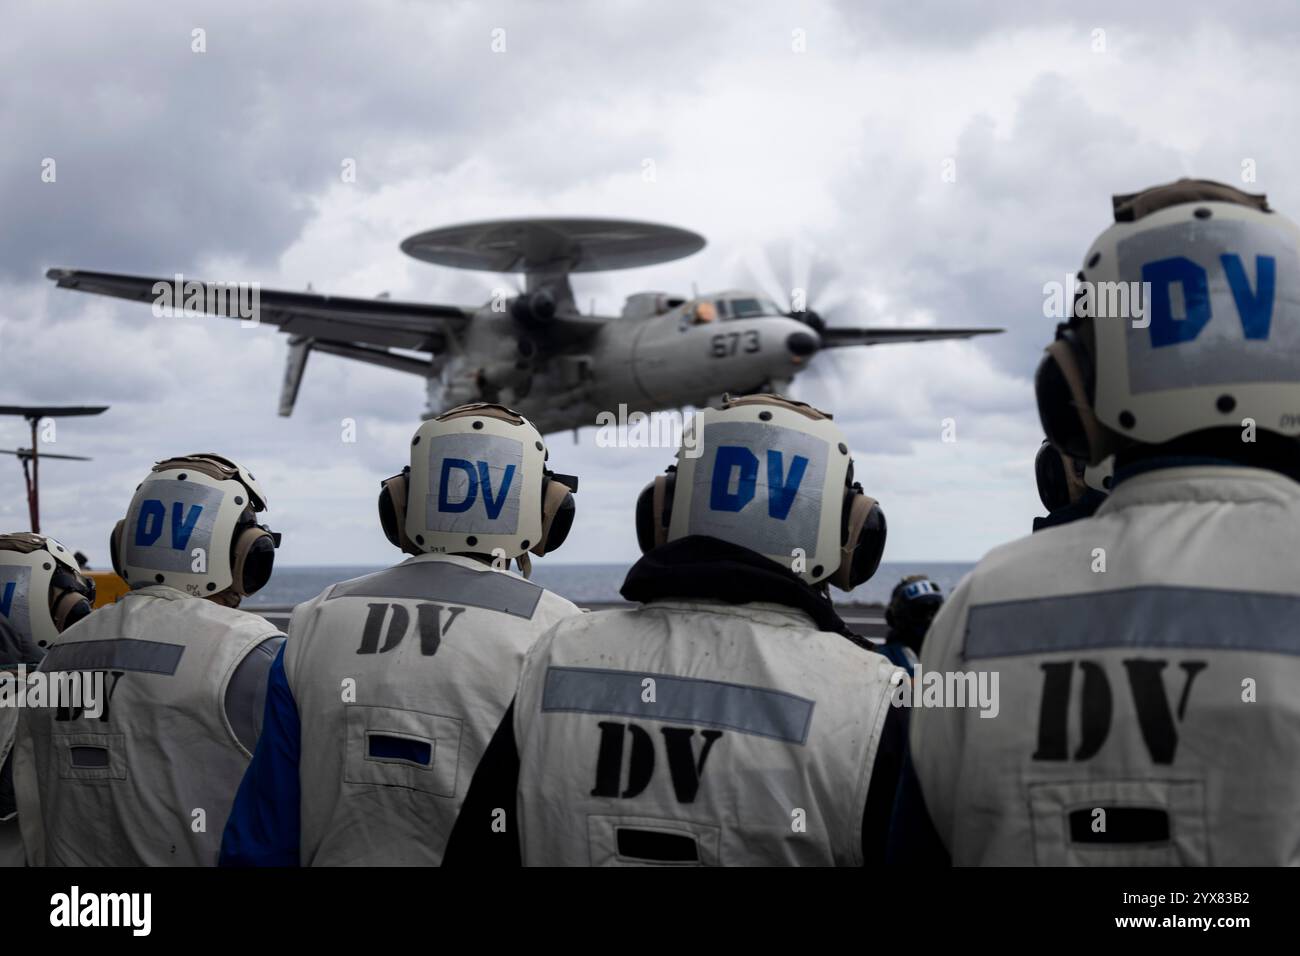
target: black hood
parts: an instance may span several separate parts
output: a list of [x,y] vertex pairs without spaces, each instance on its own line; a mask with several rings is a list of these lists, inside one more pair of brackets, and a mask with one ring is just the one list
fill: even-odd
[[848,637],[861,646],[871,648],[870,642],[852,632],[839,616],[826,592],[808,584],[791,571],[771,560],[745,548],[708,536],[695,535],[678,539],[649,551],[629,571],[620,592],[625,599],[641,603],[662,599],[678,598],[719,600],[734,604],[765,602],[780,604],[808,612],[820,629]]

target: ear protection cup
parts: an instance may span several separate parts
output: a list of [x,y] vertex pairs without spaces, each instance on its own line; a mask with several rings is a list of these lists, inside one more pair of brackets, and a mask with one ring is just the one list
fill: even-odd
[[1082,475],[1078,473],[1075,463],[1079,459],[1067,459],[1049,442],[1044,441],[1035,457],[1035,470],[1037,487],[1042,504],[1052,513],[1071,504],[1081,496],[1084,490]]
[[401,473],[382,481],[378,501],[378,507],[381,526],[387,539],[405,553],[416,555],[424,553],[422,549],[415,546],[406,535],[405,527],[410,467],[406,466]]
[[265,586],[271,576],[275,557],[276,543],[274,536],[263,527],[255,524],[245,528],[237,536],[233,547],[232,564],[233,589],[240,597],[254,594]]
[[73,624],[90,614],[92,607],[92,599],[88,600],[84,595],[72,590],[63,590],[52,604],[51,615],[57,629],[61,633]]
[[675,466],[670,466],[667,473],[656,477],[639,495],[636,508],[636,525],[639,548],[645,553],[666,543],[672,512],[672,502],[676,479]]
[[110,535],[110,557],[112,568],[117,575],[125,580],[120,555],[120,548],[125,519],[119,519]]
[[576,511],[574,500],[568,486],[557,480],[546,478],[544,482],[542,497],[542,539],[528,550],[539,557],[557,549],[563,544],[572,526]]
[[65,567],[57,565],[50,583],[50,614],[58,633],[90,614],[95,598],[95,585],[92,579],[74,573]]
[[1058,331],[1058,338],[1047,349],[1035,375],[1035,389],[1041,424],[1049,441],[1066,455],[1096,464],[1113,451],[1111,438],[1095,416],[1092,409],[1095,378],[1093,365],[1085,347],[1081,344],[1074,329],[1064,328]]
[[855,485],[846,492],[842,516],[842,542],[840,566],[827,581],[846,593],[871,578],[877,572],[883,553],[887,536],[887,526],[884,514],[877,501],[863,493],[860,485]]

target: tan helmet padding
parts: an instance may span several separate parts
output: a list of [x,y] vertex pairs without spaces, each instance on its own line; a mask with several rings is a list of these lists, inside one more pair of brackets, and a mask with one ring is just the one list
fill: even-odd
[[523,417],[506,407],[498,404],[490,403],[470,403],[453,408],[435,418],[439,421],[446,421],[466,417],[484,417],[497,419],[513,425],[522,425],[524,421]]
[[1089,445],[1090,458],[1088,464],[1097,464],[1114,451],[1114,439],[1096,417],[1087,397],[1087,387],[1070,342],[1059,338],[1045,349],[1059,367],[1070,389],[1075,411],[1079,417]]
[[1066,482],[1069,499],[1071,503],[1077,502],[1086,492],[1088,488],[1084,481],[1081,473],[1076,471],[1075,459],[1056,448],[1052,446],[1053,452],[1058,455],[1061,460]]
[[116,573],[120,573],[120,569],[122,565],[122,557],[119,551],[121,544],[121,538],[126,519],[124,518],[117,521],[110,535],[110,563]]
[[231,480],[239,482],[245,489],[256,511],[264,510],[266,505],[259,492],[244,482],[238,466],[226,457],[213,453],[200,453],[191,455],[180,456],[155,463],[152,469],[153,473],[182,469],[187,469],[203,474],[217,481]]
[[238,469],[226,459],[218,455],[205,453],[177,457],[157,462],[152,469],[153,473],[182,469],[192,470],[219,481],[230,480],[240,481]]
[[877,500],[865,494],[848,490],[847,494],[852,496],[847,523],[845,541],[840,550],[840,563],[834,574],[830,576],[829,581],[842,590],[849,591],[853,556],[858,545],[863,528],[872,508],[877,504]]
[[408,483],[405,471],[385,481],[383,485],[389,495],[393,505],[395,520],[397,524],[399,546],[404,553],[415,555],[423,554],[424,550],[418,547],[408,538],[405,530],[408,487]]
[[85,596],[75,591],[69,590],[60,590],[52,603],[51,613],[56,629],[60,632],[64,631],[66,616],[80,603],[87,600]]
[[1263,212],[1271,212],[1265,194],[1247,193],[1229,185],[1210,180],[1182,178],[1171,183],[1151,187],[1136,193],[1116,195],[1112,197],[1115,222],[1135,222],[1154,212],[1177,205],[1196,202],[1220,202],[1233,203],[1257,209]]
[[554,518],[569,491],[568,487],[555,480],[547,480],[544,487],[542,505],[542,520],[540,540],[528,550],[540,557],[545,555],[546,551],[545,547]]
[[661,546],[666,543],[668,528],[664,520],[667,490],[667,478],[663,475],[655,477],[652,495],[652,499],[654,530],[654,538],[655,546]]
[[721,408],[726,409],[748,405],[767,405],[785,408],[798,413],[812,420],[833,420],[833,415],[816,408],[806,403],[769,393],[758,393],[748,395],[733,397],[729,394],[724,394],[723,401]]
[[30,532],[19,532],[15,533],[0,534],[0,550],[7,550],[22,553],[31,553],[45,548],[45,539],[40,535]]

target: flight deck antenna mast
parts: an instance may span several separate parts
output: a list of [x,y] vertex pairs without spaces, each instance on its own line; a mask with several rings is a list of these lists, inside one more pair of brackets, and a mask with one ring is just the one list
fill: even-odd
[[79,456],[45,453],[40,453],[37,431],[38,423],[46,418],[99,415],[107,410],[108,406],[0,406],[0,415],[14,415],[26,418],[31,428],[31,448],[0,449],[0,454],[10,454],[18,457],[22,465],[26,486],[31,525],[33,533],[40,533],[39,508],[39,463],[41,458],[86,461],[91,459]]

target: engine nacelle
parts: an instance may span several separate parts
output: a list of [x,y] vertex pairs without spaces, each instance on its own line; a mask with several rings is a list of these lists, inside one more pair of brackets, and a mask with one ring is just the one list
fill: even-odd
[[519,296],[512,300],[509,307],[511,315],[519,324],[529,329],[541,328],[549,324],[554,318],[557,312],[557,302],[552,293],[544,288]]

